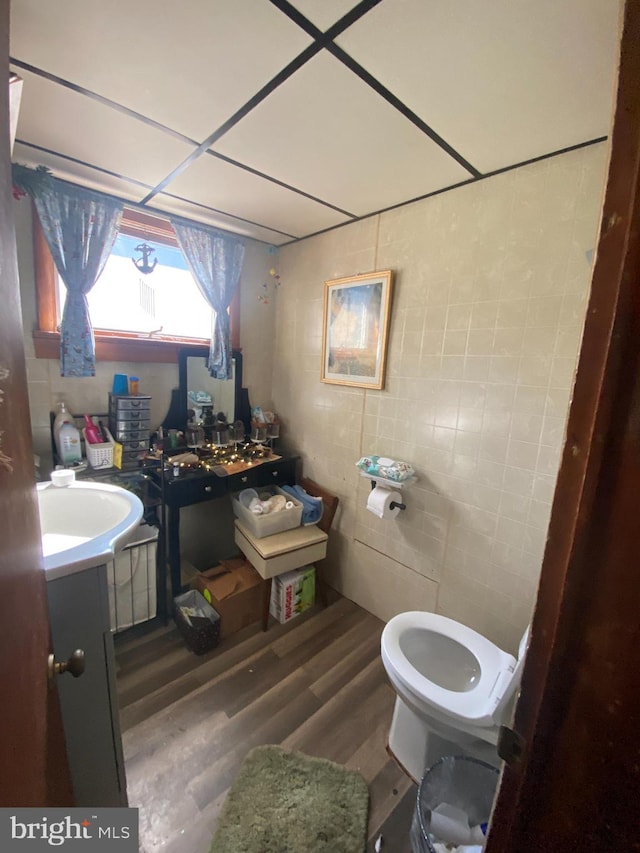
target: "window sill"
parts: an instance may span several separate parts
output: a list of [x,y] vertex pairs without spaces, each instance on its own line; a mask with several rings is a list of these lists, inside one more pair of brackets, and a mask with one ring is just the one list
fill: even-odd
[[[209,341],[198,339],[174,339],[126,337],[95,332],[96,361],[158,363],[177,363],[179,351],[190,346],[209,346]],[[33,334],[35,357],[41,359],[60,359],[60,333],[35,330]]]

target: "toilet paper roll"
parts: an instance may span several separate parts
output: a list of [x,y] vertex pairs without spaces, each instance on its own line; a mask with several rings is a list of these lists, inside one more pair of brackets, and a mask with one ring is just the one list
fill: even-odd
[[367,502],[367,509],[379,518],[391,519],[396,517],[401,510],[397,507],[391,508],[391,502],[402,503],[400,492],[382,486],[376,485],[374,489],[370,492]]

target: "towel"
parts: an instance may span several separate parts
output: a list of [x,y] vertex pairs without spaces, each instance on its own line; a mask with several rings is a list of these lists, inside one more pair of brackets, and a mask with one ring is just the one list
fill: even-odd
[[300,486],[291,486],[283,485],[281,489],[290,495],[301,503],[303,507],[302,514],[302,525],[317,524],[322,517],[324,506],[321,498],[314,497],[310,495]]

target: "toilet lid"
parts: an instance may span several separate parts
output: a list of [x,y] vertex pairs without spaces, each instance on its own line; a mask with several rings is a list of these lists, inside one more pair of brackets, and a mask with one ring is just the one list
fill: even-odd
[[[382,657],[387,669],[415,699],[418,704],[425,704],[445,716],[479,726],[494,726],[494,715],[514,676],[515,658],[500,649],[483,636],[458,622],[436,614],[420,612],[408,612],[395,617],[385,627],[382,637]],[[402,647],[402,638],[408,630],[431,632],[459,644],[469,651],[477,661],[479,670],[478,680],[468,689],[452,690],[435,683],[419,671],[420,660],[409,660]],[[425,636],[424,654],[428,654],[428,636]]]

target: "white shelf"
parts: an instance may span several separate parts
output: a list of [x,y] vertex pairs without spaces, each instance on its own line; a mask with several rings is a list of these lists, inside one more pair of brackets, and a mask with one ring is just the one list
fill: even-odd
[[417,477],[413,476],[402,481],[395,481],[361,471],[360,476],[373,481],[378,484],[394,489],[401,489],[412,484],[417,481]]

